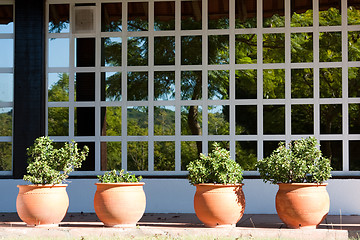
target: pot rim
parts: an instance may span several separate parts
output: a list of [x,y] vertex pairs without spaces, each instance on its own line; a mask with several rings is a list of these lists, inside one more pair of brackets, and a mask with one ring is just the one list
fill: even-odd
[[243,183],[231,184],[227,184],[211,183],[200,183],[198,184],[194,184],[194,186],[208,186],[223,187],[230,187],[237,186],[241,186],[245,185]]
[[41,188],[45,188],[60,187],[66,187],[69,185],[67,184],[44,184],[46,185],[38,184],[23,184],[21,185],[21,184],[16,186],[19,188],[22,187],[28,187]]
[[101,183],[97,182],[96,184],[95,182],[95,185],[104,186],[108,185],[113,186],[130,186],[128,185],[133,186],[141,186],[145,185],[145,182],[127,182],[111,183]]
[[329,184],[325,182],[322,183],[277,183],[278,186],[282,185],[286,186],[284,185],[291,186],[326,186]]

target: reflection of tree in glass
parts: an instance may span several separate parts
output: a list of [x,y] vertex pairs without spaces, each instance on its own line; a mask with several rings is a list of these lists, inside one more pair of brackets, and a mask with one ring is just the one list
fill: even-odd
[[174,171],[175,169],[175,142],[162,141],[160,142],[155,142],[154,145],[154,170],[157,171]]
[[[12,144],[7,142],[0,142],[0,171],[10,171],[12,167]],[[7,112],[0,112],[0,136],[12,136],[12,110],[11,110]]]
[[49,102],[53,102],[68,101],[69,91],[69,75],[66,73],[59,73],[58,76],[58,80],[55,84],[51,85],[48,91],[48,100]]
[[173,110],[170,109],[165,107],[155,107],[154,112],[154,134],[157,135],[175,135],[175,109]]
[[146,142],[128,142],[127,157],[128,165],[127,169],[131,171],[144,171],[148,170],[148,143]]

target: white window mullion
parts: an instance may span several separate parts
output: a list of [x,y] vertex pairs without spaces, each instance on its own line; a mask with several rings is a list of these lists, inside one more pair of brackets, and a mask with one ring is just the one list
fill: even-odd
[[181,1],[176,1],[175,4],[175,171],[181,171],[181,106],[180,102],[181,94],[181,37],[180,33],[181,27]]

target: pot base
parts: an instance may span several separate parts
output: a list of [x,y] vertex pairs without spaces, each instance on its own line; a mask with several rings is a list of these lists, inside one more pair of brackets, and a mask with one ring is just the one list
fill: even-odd
[[135,228],[136,226],[136,224],[124,224],[108,225],[104,224],[105,227],[120,228]]
[[229,224],[215,225],[206,225],[205,223],[205,227],[212,228],[235,228],[236,226],[236,224]]
[[27,224],[26,226],[28,227],[43,228],[55,228],[59,227],[59,224],[47,224],[31,225]]

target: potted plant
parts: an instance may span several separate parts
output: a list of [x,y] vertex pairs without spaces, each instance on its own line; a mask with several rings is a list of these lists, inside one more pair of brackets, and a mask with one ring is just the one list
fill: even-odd
[[187,164],[187,169],[189,173],[188,177],[190,184],[197,186],[194,198],[194,207],[197,217],[208,227],[234,227],[243,215],[245,207],[245,199],[242,187],[243,186],[242,182],[243,178],[242,173],[242,169],[239,164],[234,161],[230,158],[230,152],[220,147],[218,143],[213,143],[214,150],[207,156],[203,154],[200,154],[200,158]]
[[123,170],[119,171],[114,170],[107,172],[103,176],[98,176],[100,183],[96,183],[97,188],[94,199],[94,206],[96,214],[106,227],[135,227],[137,223],[144,214],[146,206],[146,197],[143,188],[144,182],[140,182],[142,178],[141,176],[138,177]]
[[89,150],[86,145],[80,153],[76,142],[65,143],[62,148],[56,149],[53,145],[53,141],[48,137],[38,137],[30,148],[27,148],[28,162],[27,173],[22,179],[33,183],[29,185],[18,185],[19,191],[16,202],[17,213],[22,220],[29,226],[46,226],[50,225],[57,226],[63,219],[68,209],[69,201],[66,189],[67,184],[62,184],[63,182],[74,169],[81,167],[81,163],[85,160]]
[[325,181],[331,177],[331,168],[329,159],[323,157],[321,152],[318,147],[319,145],[315,137],[308,137],[289,143],[287,148],[284,143],[280,143],[279,146],[270,156],[258,161],[257,166],[260,176],[264,182],[269,182],[273,184],[278,184],[279,188],[276,197],[276,210],[281,220],[291,228],[315,228],[326,217],[329,210],[330,203]]

